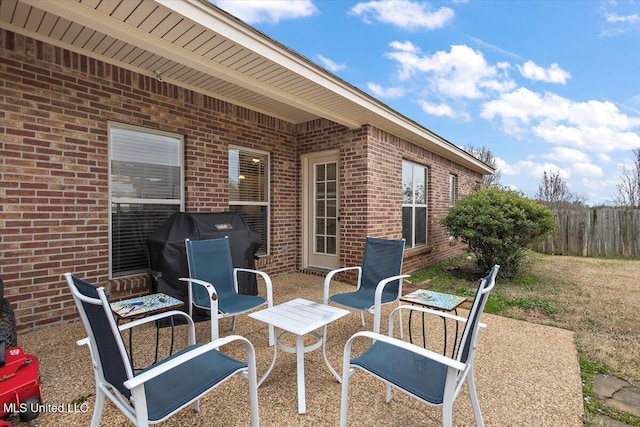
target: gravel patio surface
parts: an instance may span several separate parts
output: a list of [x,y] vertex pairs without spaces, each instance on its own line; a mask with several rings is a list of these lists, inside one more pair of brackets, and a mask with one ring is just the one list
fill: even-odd
[[[475,369],[480,403],[486,426],[582,426],[583,408],[580,373],[573,332],[566,330],[485,314],[482,319],[488,327],[481,331]],[[96,395],[88,348],[76,346],[75,341],[86,336],[80,322],[40,329],[19,335],[19,345],[39,358],[45,408],[37,419],[28,424],[12,419],[15,426],[89,426]],[[305,354],[306,394],[307,414],[297,414],[296,355],[279,351],[275,367],[258,391],[261,426],[338,426],[341,387],[324,364],[321,349]],[[349,426],[436,426],[441,424],[441,410],[421,403],[395,390],[391,402],[385,404],[385,389],[382,383],[363,373],[358,373],[351,378]],[[201,412],[195,413],[190,406],[160,425],[173,426],[249,426],[247,381],[236,376],[201,399]],[[304,274],[290,274],[273,277],[275,304],[299,297],[321,302],[323,278]],[[358,314],[353,313],[329,325],[327,345],[329,360],[338,373],[342,373],[342,354],[346,340],[361,328]],[[245,336],[255,345],[259,377],[267,370],[274,351],[267,344],[267,325],[243,315],[239,318],[235,333]],[[144,364],[154,352],[155,327],[148,327],[134,333],[134,358],[137,364]],[[454,424],[460,426],[475,425],[466,385],[454,405]],[[102,419],[103,426],[127,426],[132,424],[108,401]],[[442,321],[427,322],[428,342],[441,344]],[[208,341],[209,323],[201,322],[197,324],[198,341]],[[162,328],[160,348],[167,349],[171,329]],[[353,290],[352,286],[334,282],[331,293]],[[226,318],[220,325],[221,336],[230,334],[230,321]],[[241,359],[240,346],[227,346],[223,350]],[[184,330],[182,326],[176,328],[177,344],[184,345]],[[73,402],[84,397],[87,403],[74,406]],[[370,328],[372,316],[368,315],[366,328]],[[391,308],[385,308],[383,318],[387,318]]]

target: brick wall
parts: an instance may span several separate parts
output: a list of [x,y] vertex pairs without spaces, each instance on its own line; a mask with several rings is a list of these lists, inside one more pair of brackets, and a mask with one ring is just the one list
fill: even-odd
[[107,125],[111,121],[182,134],[185,139],[186,210],[194,212],[222,211],[228,209],[228,146],[232,144],[271,153],[271,258],[263,267],[271,274],[295,271],[302,265],[301,218],[301,154],[337,149],[340,153],[340,206],[341,265],[360,265],[366,236],[401,238],[401,164],[403,158],[429,166],[429,245],[406,251],[404,269],[408,272],[461,252],[461,245],[450,241],[437,222],[448,210],[448,173],[455,173],[459,179],[459,196],[469,192],[480,176],[420,147],[369,126],[353,130],[326,120],[315,120],[298,126],[246,109],[0,29],[0,180],[1,272],[7,296],[14,306],[19,330],[75,319],[77,315],[62,275],[69,271],[91,282],[105,286],[114,298],[146,292],[146,277],[141,275],[113,280],[108,279],[108,156]]
[[[458,198],[468,195],[477,185],[481,179],[481,175],[453,162],[422,147],[396,137],[378,129],[371,129],[370,145],[375,145],[379,148],[370,150],[371,155],[378,153],[378,160],[369,160],[377,165],[387,162],[392,163],[386,168],[385,173],[396,173],[395,177],[387,185],[395,189],[397,195],[392,197],[393,203],[388,203],[387,208],[393,210],[389,214],[389,220],[395,220],[395,238],[401,238],[401,187],[402,159],[426,166],[428,170],[428,191],[427,245],[405,250],[403,265],[403,272],[411,272],[445,259],[461,254],[466,247],[456,240],[450,240],[446,232],[439,222],[449,211],[449,175],[454,173],[458,178]],[[378,224],[382,236],[387,226],[384,222]],[[383,195],[384,187],[377,189]]]
[[182,134],[185,138],[186,211],[222,211],[228,208],[227,148],[229,144],[270,151],[272,166],[272,261],[265,269],[272,274],[296,269],[296,251],[280,252],[280,241],[296,239],[299,234],[296,193],[298,180],[295,151],[295,127],[291,124],[86,57],[0,29],[0,154],[1,207],[0,216],[2,235],[0,277],[4,278],[6,295],[13,305],[20,330],[76,318],[76,311],[62,276],[66,272],[72,272],[89,281],[104,286],[115,297],[146,292],[146,279],[144,275],[108,280],[108,191],[107,122],[112,121]]
[[[402,165],[403,159],[427,166],[429,170],[428,183],[428,242],[426,246],[405,250],[403,272],[411,272],[444,259],[458,255],[466,248],[459,242],[450,240],[444,229],[439,224],[439,220],[447,214],[449,209],[449,174],[455,174],[458,178],[458,198],[469,194],[481,179],[481,175],[452,162],[421,147],[369,126],[353,131],[324,120],[317,120],[298,127],[298,153],[304,154],[335,149],[340,149],[340,216],[344,219],[340,222],[341,254],[340,261],[342,266],[361,265],[365,236],[398,239],[402,237],[401,208],[402,204],[401,189]],[[356,275],[348,275],[340,278],[353,282]]]

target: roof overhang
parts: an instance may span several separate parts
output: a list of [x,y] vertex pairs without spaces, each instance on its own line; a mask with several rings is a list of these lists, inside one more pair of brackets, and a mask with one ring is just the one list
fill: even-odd
[[319,118],[327,119],[353,129],[371,125],[409,141],[482,174],[493,174],[493,169],[453,144],[284,46],[204,0],[75,0],[0,0],[0,27],[81,54],[146,75],[162,78],[166,82],[198,92],[296,124]]

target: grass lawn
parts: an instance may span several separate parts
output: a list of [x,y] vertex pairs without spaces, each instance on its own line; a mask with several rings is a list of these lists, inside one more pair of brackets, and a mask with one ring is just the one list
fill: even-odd
[[[593,422],[596,414],[602,413],[630,425],[640,426],[640,418],[605,407],[595,400],[591,388],[593,373],[601,372],[631,381],[640,381],[640,318],[637,311],[640,306],[640,260],[629,260],[552,256],[533,253],[528,253],[520,275],[512,279],[499,278],[486,306],[485,312],[573,330],[576,334],[576,344],[581,358],[580,362],[584,384],[585,408],[589,422]],[[448,260],[412,274],[409,280],[416,286],[434,290],[462,295],[473,295],[477,279],[483,275],[470,257],[464,256]]]

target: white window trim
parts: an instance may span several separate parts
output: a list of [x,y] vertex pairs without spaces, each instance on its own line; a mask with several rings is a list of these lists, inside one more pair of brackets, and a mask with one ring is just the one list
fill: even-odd
[[449,206],[450,208],[454,207],[457,201],[458,191],[457,192],[458,179],[457,175],[453,174],[449,174]]
[[[124,203],[154,204],[179,205],[180,211],[184,211],[185,189],[185,180],[184,175],[185,171],[184,162],[185,158],[184,145],[184,135],[144,127],[109,121],[107,124],[108,151],[107,149],[108,173],[108,275],[109,279],[119,279],[127,276],[126,275],[114,277],[112,266],[112,252],[113,248],[112,231],[112,206],[114,201]],[[116,197],[112,198],[111,161],[111,130],[115,128],[160,135],[178,139],[180,142],[180,188],[179,201],[175,199],[147,199]]]
[[[426,203],[423,204],[419,203],[404,203],[403,201],[402,208],[412,208],[412,216],[413,220],[411,240],[408,244],[407,249],[421,247],[427,245],[429,241],[429,229],[428,225],[429,223],[428,219],[429,213],[428,207],[429,199],[429,166],[424,165],[407,160],[403,160],[403,164],[407,164],[412,166],[412,168],[418,167],[424,169],[425,175],[425,199]],[[423,244],[416,245],[416,229],[415,225],[416,213],[416,208],[425,208],[426,216],[425,243]],[[414,190],[412,196],[415,200],[415,188],[416,184],[415,179],[415,174],[412,173],[413,179],[412,185]]]
[[265,254],[260,256],[269,256],[271,253],[270,249],[271,241],[270,237],[271,235],[271,175],[272,171],[271,164],[271,153],[267,151],[252,149],[237,145],[229,144],[227,152],[227,156],[229,155],[229,151],[234,150],[238,150],[247,153],[254,153],[258,155],[266,156],[267,160],[268,172],[266,179],[266,202],[236,201],[232,201],[229,194],[229,201],[228,199],[229,206],[266,206],[267,223],[266,230],[267,236],[265,236],[266,243]]

